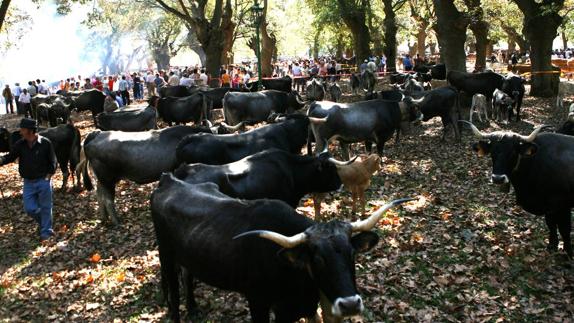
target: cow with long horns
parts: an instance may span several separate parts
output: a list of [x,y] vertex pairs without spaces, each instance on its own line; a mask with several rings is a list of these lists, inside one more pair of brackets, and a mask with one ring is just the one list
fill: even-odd
[[574,206],[574,138],[566,135],[551,133],[539,133],[543,127],[538,127],[528,136],[519,135],[513,132],[495,132],[488,134],[480,131],[470,123],[462,121],[469,124],[474,134],[479,138],[479,142],[473,145],[473,149],[481,156],[490,154],[492,158],[493,168],[491,179],[494,184],[501,185],[509,190],[509,184],[513,185],[516,195],[517,203],[527,211],[540,216],[544,215],[549,231],[549,238],[548,251],[556,251],[558,247],[558,229],[564,243],[564,250],[571,259],[573,255],[570,235],[571,227],[571,210]]
[[162,289],[168,303],[169,315],[174,322],[179,322],[179,291],[178,272],[185,267],[187,286],[187,309],[192,314],[198,309],[193,295],[193,279],[198,280],[221,289],[239,292],[248,299],[252,322],[269,322],[269,311],[274,310],[276,322],[293,322],[303,318],[315,318],[317,306],[321,300],[324,316],[339,318],[360,314],[365,307],[358,293],[355,278],[355,255],[370,250],[378,243],[379,237],[371,230],[388,209],[411,199],[396,200],[382,207],[364,220],[351,223],[336,220],[325,223],[316,222],[300,214],[283,202],[276,200],[242,200],[231,198],[220,192],[217,185],[212,183],[194,184],[185,183],[169,174],[164,174],[151,198],[152,216],[158,244],[161,267]]

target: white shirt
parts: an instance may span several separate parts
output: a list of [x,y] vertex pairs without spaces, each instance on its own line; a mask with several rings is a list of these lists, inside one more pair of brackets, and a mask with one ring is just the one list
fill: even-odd
[[200,76],[201,84],[203,85],[207,85],[208,80],[208,76],[204,73],[201,73]]
[[191,79],[186,77],[182,77],[179,82],[179,85],[190,87],[193,83],[193,79],[192,81]]
[[30,103],[31,97],[29,93],[21,93],[18,101],[22,103]]
[[298,66],[293,66],[292,68],[292,72],[294,76],[300,76],[301,74],[301,68]]
[[154,83],[155,77],[153,74],[150,74],[146,76],[146,82],[149,83]]
[[246,73],[243,78],[244,80],[245,85],[247,83],[248,83],[251,77],[249,73]]
[[176,86],[180,84],[180,81],[177,75],[173,74],[175,75],[170,76],[168,80],[168,84],[171,86]]

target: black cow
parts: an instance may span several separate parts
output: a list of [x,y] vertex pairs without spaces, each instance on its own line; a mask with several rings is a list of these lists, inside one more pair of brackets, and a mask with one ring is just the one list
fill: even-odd
[[353,94],[358,94],[359,91],[361,87],[361,77],[360,73],[352,73],[350,77],[350,86]]
[[429,91],[416,94],[411,97],[407,97],[404,101],[407,105],[416,107],[422,114],[421,120],[425,122],[435,117],[440,117],[443,125],[443,133],[442,140],[444,141],[446,137],[447,128],[450,124],[453,127],[456,139],[460,141],[460,133],[457,122],[462,118],[459,110],[458,97],[458,91],[453,87],[441,87]]
[[98,129],[106,131],[112,130],[130,132],[134,132],[151,130],[157,128],[156,123],[156,109],[150,105],[143,109],[139,108],[135,109],[128,109],[118,110],[111,112],[103,112],[97,115],[96,124]]
[[224,96],[223,103],[223,111],[226,123],[233,126],[243,121],[248,121],[255,122],[266,121],[272,113],[291,113],[295,110],[302,108],[304,104],[301,100],[299,95],[296,91],[286,92],[275,90],[266,90],[254,93],[238,92],[229,92]]
[[100,212],[104,221],[110,217],[114,225],[118,225],[118,217],[114,206],[115,187],[118,182],[123,179],[142,184],[150,183],[158,180],[162,173],[175,169],[177,165],[175,151],[176,145],[185,135],[203,132],[210,132],[209,128],[199,127],[176,126],[159,130],[139,132],[105,131],[94,131],[87,136],[84,142],[84,149],[86,161],[82,166],[84,185],[87,190],[92,190],[93,188],[88,172],[88,165],[91,167],[97,179],[97,196]]
[[447,78],[446,67],[444,63],[440,63],[435,65],[430,68],[430,72],[432,79],[441,80],[446,80]]
[[366,94],[365,96],[365,100],[370,100],[379,99],[398,102],[402,101],[405,97],[405,96],[402,91],[398,90],[383,90],[379,92],[374,92],[370,94]]
[[448,84],[456,88],[459,92],[463,92],[470,97],[477,93],[485,95],[490,106],[492,100],[493,94],[496,89],[501,89],[505,78],[501,75],[493,72],[474,73],[470,73],[455,71],[449,71],[447,77]]
[[73,108],[77,109],[77,111],[84,111],[89,110],[91,112],[95,123],[96,121],[96,116],[100,113],[104,111],[103,106],[104,108],[105,95],[103,92],[96,89],[91,89],[81,93],[73,99]]
[[[309,108],[308,113],[312,131],[316,142],[316,153],[324,151],[329,140],[336,139],[340,142],[344,158],[348,160],[349,156],[347,145],[351,143],[366,141],[366,149],[371,152],[371,140],[377,144],[378,153],[382,154],[385,143],[396,130],[396,141],[398,142],[401,123],[407,121],[414,121],[418,117],[415,109],[408,109],[404,103],[376,99],[345,104],[326,101],[312,103]],[[310,145],[308,145],[308,154],[310,151]]]
[[239,292],[248,299],[252,322],[269,322],[269,311],[273,310],[276,322],[293,322],[305,317],[314,319],[321,294],[323,297],[323,314],[326,320],[360,314],[365,306],[356,289],[354,259],[356,254],[370,250],[378,243],[379,237],[371,230],[388,209],[409,199],[393,201],[372,214],[365,220],[351,223],[334,220],[327,223],[316,222],[298,213],[284,202],[276,200],[241,200],[232,198],[220,192],[214,183],[189,184],[175,178],[170,174],[165,174],[151,197],[152,216],[158,245],[161,266],[162,290],[167,300],[170,318],[175,322],[179,322],[179,273],[184,269],[187,285],[186,302],[188,313],[196,313],[198,309],[193,293],[195,279],[219,288]]
[[309,101],[322,101],[325,97],[326,93],[325,88],[322,82],[316,78],[311,79],[313,80],[307,82],[306,89],[306,99]]
[[181,97],[179,98],[187,97],[196,93],[199,89],[199,87],[195,86],[189,87],[181,85],[176,85],[178,86],[164,86],[160,88],[159,88],[158,92],[159,96],[163,98],[166,97]]
[[423,84],[422,84],[414,78],[409,78],[400,88],[404,90],[404,94],[408,96],[419,93],[425,91]]
[[237,161],[245,157],[267,149],[276,148],[290,152],[294,154],[299,154],[305,145],[308,131],[309,122],[308,118],[303,115],[294,114],[286,116],[284,121],[255,129],[236,135],[223,135],[203,134],[191,135],[184,138],[178,145],[176,151],[178,163],[199,163],[217,165],[229,163]]
[[211,116],[211,111],[214,109],[223,109],[223,99],[226,93],[231,92],[238,92],[241,90],[235,88],[225,87],[216,88],[202,89],[200,91],[205,97],[209,106],[208,111],[208,117],[211,121],[212,117]]
[[[71,173],[73,179],[76,168],[80,161],[81,139],[79,130],[70,124],[66,124],[55,127],[40,130],[39,134],[49,139],[53,146],[57,161],[63,175],[62,189],[66,189],[68,179]],[[0,152],[9,152],[13,144],[22,138],[19,131],[10,132],[4,128],[0,128]],[[79,179],[76,175],[75,187],[79,189]]]
[[549,239],[548,250],[556,251],[558,247],[558,229],[564,243],[564,249],[571,260],[573,256],[570,234],[571,228],[571,210],[574,206],[574,142],[574,137],[551,133],[538,134],[543,127],[538,127],[528,136],[524,136],[511,132],[496,132],[488,134],[480,132],[474,125],[470,124],[474,134],[481,140],[473,145],[473,149],[481,156],[490,154],[492,158],[493,169],[491,179],[494,184],[501,185],[508,192],[510,183],[515,189],[517,203],[527,211],[538,216],[544,215],[549,231]]
[[337,102],[341,101],[342,93],[342,91],[339,85],[335,82],[329,86],[329,92],[331,100],[331,101],[336,102]]
[[150,102],[156,106],[159,117],[170,126],[174,123],[178,125],[193,122],[194,124],[198,124],[207,117],[208,110],[206,98],[202,93],[196,93],[186,97],[164,97],[160,98],[156,97],[151,97]]
[[61,97],[61,96],[57,94],[51,95],[38,94],[30,99],[30,103],[31,107],[32,115],[38,122],[41,122],[40,118],[44,120],[48,121],[48,113],[43,111],[41,112],[38,111],[38,107],[42,104],[46,104],[48,107],[52,104],[54,100]]
[[[285,77],[272,79],[273,78],[263,78],[261,81],[263,87],[267,90],[274,90],[281,91],[289,93],[292,91],[292,79],[288,76],[283,76]],[[251,91],[254,92],[258,90],[257,87],[258,82],[256,81],[246,83],[246,88]]]
[[40,124],[45,121],[52,127],[56,127],[59,123],[64,124],[68,123],[69,118],[73,107],[73,103],[71,98],[63,97],[56,97],[48,103],[41,103],[36,107],[35,111],[36,115],[35,116]]
[[255,154],[229,164],[221,165],[192,164],[183,165],[173,173],[176,177],[192,184],[198,184],[206,182],[211,182],[217,184],[221,192],[231,197],[251,200],[263,198],[278,199],[284,201],[294,208],[298,206],[300,199],[308,193],[324,193],[340,189],[341,181],[337,173],[336,165],[342,163],[325,154],[316,157],[296,155],[280,149],[273,148]]
[[402,73],[396,72],[389,75],[389,79],[391,84],[403,84],[408,80],[413,77],[414,77],[414,75],[409,73]]
[[[513,99],[513,106],[516,110],[516,121],[520,121],[520,112],[525,91],[525,85],[526,80],[522,77],[510,74],[505,77],[503,84],[501,89]],[[508,117],[509,122],[510,121],[511,113]],[[510,112],[512,113],[512,109]]]

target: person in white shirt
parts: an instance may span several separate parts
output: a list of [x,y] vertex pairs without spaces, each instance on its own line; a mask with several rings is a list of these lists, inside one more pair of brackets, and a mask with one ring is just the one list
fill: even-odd
[[31,96],[27,89],[23,89],[18,99],[19,104],[20,103],[22,110],[26,117],[32,117],[31,104],[30,105],[31,100]]
[[251,77],[250,73],[246,70],[244,75],[243,76],[243,82],[246,86],[248,84],[251,78]]
[[155,85],[155,77],[153,73],[149,71],[145,79],[147,89],[148,93],[148,97],[152,97],[152,96],[156,95],[155,90],[156,86]]
[[208,84],[208,78],[207,74],[206,74],[204,69],[201,70],[200,79],[200,84],[203,86],[207,86]]
[[178,76],[172,71],[171,73],[170,71],[170,76],[168,80],[168,85],[172,86],[176,86],[180,84],[180,81]]
[[190,87],[192,86],[193,82],[188,76],[187,74],[183,74],[183,75],[179,82],[179,85],[183,86]]

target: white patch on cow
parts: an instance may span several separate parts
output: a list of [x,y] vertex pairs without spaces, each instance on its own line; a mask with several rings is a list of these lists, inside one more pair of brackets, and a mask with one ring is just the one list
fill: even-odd
[[331,310],[333,315],[339,317],[343,316],[344,312],[342,308],[343,304],[348,303],[359,303],[359,312],[362,312],[364,310],[364,306],[361,297],[358,295],[352,295],[354,296],[343,297],[337,298],[332,306]]
[[243,161],[239,161],[229,164],[228,166],[230,173],[235,175],[240,174],[242,174],[248,171],[249,171],[249,165],[247,162]]
[[502,177],[504,180],[503,184],[505,184],[509,183],[509,180],[507,175],[499,175],[493,174],[491,178],[491,182],[494,176],[495,177]]
[[128,133],[120,131],[112,131],[108,132],[108,140],[131,141],[143,141],[152,138],[154,132],[152,131],[136,132],[130,132]]

